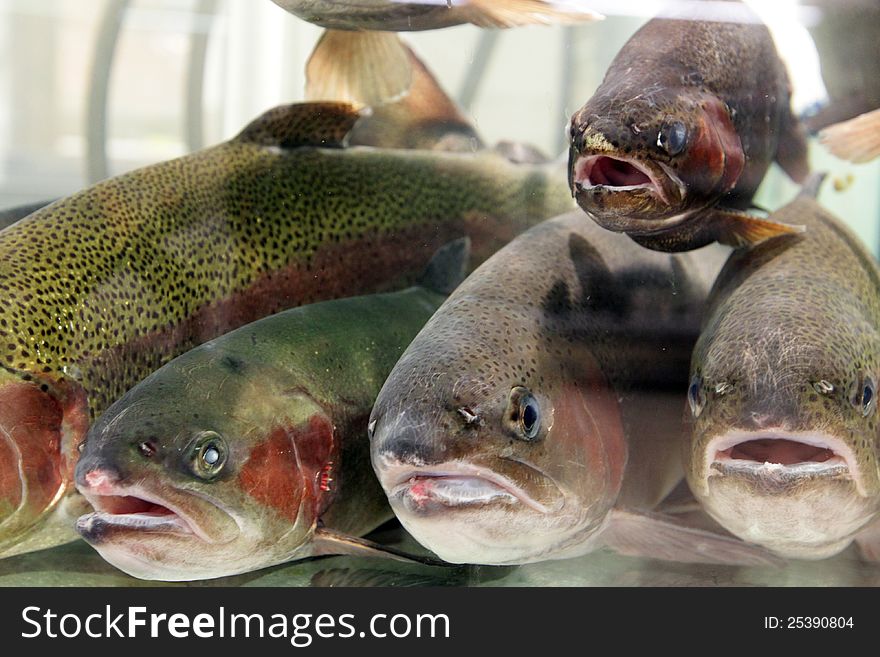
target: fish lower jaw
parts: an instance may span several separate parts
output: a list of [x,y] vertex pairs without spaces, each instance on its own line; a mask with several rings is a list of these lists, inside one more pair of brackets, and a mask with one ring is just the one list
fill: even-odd
[[94,512],[80,517],[76,523],[76,531],[88,541],[101,541],[108,531],[121,530],[132,530],[141,532],[185,535],[194,536],[193,532],[185,521],[175,514],[159,513],[147,513],[113,514],[101,512]]
[[685,187],[672,170],[661,164],[660,170],[656,170],[658,165],[648,166],[637,159],[622,156],[605,154],[581,155],[572,165],[571,176],[572,193],[580,199],[593,193],[608,195],[645,192],[654,197],[657,203],[668,208],[672,207],[669,193],[664,186],[664,182],[671,183],[679,198],[684,198]]
[[513,482],[487,468],[461,464],[449,464],[439,468],[408,468],[397,466],[396,471],[388,472],[381,479],[390,500],[398,502],[412,513],[423,515],[436,512],[470,508],[490,505],[521,506],[541,514],[549,513],[550,509],[530,496]]
[[109,489],[105,488],[101,494],[81,489],[88,502],[94,507],[95,511],[81,516],[75,523],[76,531],[86,540],[91,543],[99,543],[105,540],[112,540],[112,534],[134,532],[140,534],[173,534],[191,537],[209,543],[216,542],[177,508],[140,489]]
[[708,480],[717,477],[740,478],[767,494],[782,493],[793,488],[814,484],[823,480],[843,482],[850,482],[860,495],[865,495],[854,452],[841,440],[831,435],[774,430],[757,432],[735,432],[713,439],[706,448],[705,473]]
[[500,486],[479,477],[459,476],[444,476],[414,476],[396,488],[393,495],[401,500],[404,505],[414,513],[425,513],[435,509],[450,509],[465,507],[481,506],[492,503],[497,503],[514,505],[518,503],[518,498]]

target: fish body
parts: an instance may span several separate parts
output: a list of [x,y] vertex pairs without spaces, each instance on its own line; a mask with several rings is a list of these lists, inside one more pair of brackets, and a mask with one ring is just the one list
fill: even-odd
[[572,206],[563,183],[551,168],[516,165],[489,151],[466,155],[345,146],[345,136],[361,116],[345,104],[324,103],[286,106],[269,111],[229,142],[180,158],[109,179],[34,213],[0,232],[0,556],[45,547],[73,537],[69,508],[77,449],[90,423],[135,383],[186,350],[251,321],[294,306],[326,299],[402,288],[413,283],[439,245],[468,234],[472,239],[474,262],[479,262],[527,226]]
[[880,378],[880,272],[873,257],[845,226],[812,199],[804,195],[775,213],[774,218],[806,225],[805,234],[779,238],[732,255],[713,289],[705,326],[694,352],[689,397],[692,420],[692,439],[686,450],[686,472],[690,487],[708,513],[733,534],[787,557],[815,559],[831,556],[856,540],[867,557],[880,558],[876,519],[880,504],[876,383]]
[[[113,404],[89,432],[76,472],[76,485],[96,510],[79,518],[76,529],[106,560],[137,578],[164,580],[204,579],[240,573],[311,555],[338,551],[352,542],[338,538],[365,534],[392,516],[370,467],[367,421],[374,398],[400,353],[445,298],[441,292],[418,286],[399,292],[334,300],[291,309],[247,325],[185,353],[150,375]],[[458,281],[463,276],[465,259],[459,255],[448,269]]]
[[307,21],[326,28],[350,30],[401,31],[418,31],[442,28],[469,23],[482,27],[504,28],[522,25],[595,20],[602,16],[590,10],[581,2],[555,3],[544,0],[467,0],[399,2],[392,0],[367,0],[345,1],[323,0],[273,0],[277,5]]
[[403,354],[379,394],[370,419],[373,467],[401,524],[423,545],[449,562],[506,565],[576,556],[605,545],[624,553],[682,560],[710,560],[739,551],[741,543],[684,528],[650,512],[683,476],[679,462],[684,396],[677,386],[687,382],[688,351],[696,340],[707,288],[690,254],[662,254],[643,249],[625,237],[601,229],[580,211],[549,220],[521,235],[481,266],[450,296]]
[[744,213],[774,158],[798,181],[807,174],[805,136],[791,111],[788,77],[768,31],[762,23],[659,18],[647,22],[621,49],[593,97],[571,119],[570,184],[580,206],[604,228],[628,234],[645,247],[672,252],[690,249],[717,240],[735,247],[794,230]]

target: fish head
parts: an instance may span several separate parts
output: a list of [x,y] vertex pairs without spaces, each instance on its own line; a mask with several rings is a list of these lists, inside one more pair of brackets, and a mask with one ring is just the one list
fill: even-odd
[[607,229],[632,235],[650,235],[669,230],[690,220],[692,216],[732,189],[742,172],[745,161],[741,142],[734,128],[729,108],[714,96],[647,91],[633,98],[614,97],[603,99],[598,105],[592,100],[572,117],[570,127],[569,186],[580,207]]
[[89,423],[86,395],[77,382],[0,368],[0,554],[15,554],[15,547],[35,528],[48,517],[72,487],[73,470],[78,454],[78,449]]
[[[448,562],[505,565],[566,557],[586,551],[591,537],[602,527],[620,488],[625,454],[622,424],[617,399],[589,354],[577,353],[574,344],[545,344],[528,331],[534,318],[526,308],[509,308],[499,316],[488,299],[478,312],[464,312],[455,318],[435,316],[423,331],[437,340],[416,339],[392,371],[374,406],[369,425],[372,463],[398,520],[420,542]],[[501,344],[489,334],[499,331],[510,337]]]
[[270,367],[257,367],[208,344],[169,363],[119,399],[90,430],[76,472],[76,486],[96,510],[80,518],[75,528],[108,562],[137,577],[172,581],[213,578],[252,570],[288,560],[306,549],[322,505],[321,481],[333,450],[333,428],[320,406],[303,391],[274,384]]
[[762,310],[742,308],[711,325],[700,339],[695,350],[688,399],[693,430],[685,458],[688,483],[707,511],[733,534],[792,558],[823,558],[840,552],[880,509],[880,472],[878,466],[877,382],[880,375],[880,336],[866,323],[842,323],[830,313],[807,315],[802,307],[774,316],[762,316]]

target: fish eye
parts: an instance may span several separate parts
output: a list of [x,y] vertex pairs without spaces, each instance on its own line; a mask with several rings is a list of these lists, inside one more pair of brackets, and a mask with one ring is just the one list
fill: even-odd
[[861,410],[863,416],[867,417],[873,412],[876,407],[876,386],[872,378],[868,377],[863,380],[861,389],[858,397],[854,400],[854,404]]
[[191,458],[191,467],[195,475],[204,479],[210,479],[216,477],[222,470],[226,462],[228,449],[224,440],[218,433],[211,431],[204,431],[197,434]]
[[539,435],[541,428],[541,410],[539,402],[529,390],[520,386],[512,389],[510,395],[508,419],[518,435],[523,439],[529,441],[533,440]]
[[688,402],[692,413],[695,418],[699,417],[705,404],[705,398],[703,392],[701,377],[695,376],[692,380],[688,390]]
[[687,144],[687,127],[682,123],[677,121],[663,127],[658,134],[657,141],[657,146],[661,148],[672,156],[677,155],[684,151]]

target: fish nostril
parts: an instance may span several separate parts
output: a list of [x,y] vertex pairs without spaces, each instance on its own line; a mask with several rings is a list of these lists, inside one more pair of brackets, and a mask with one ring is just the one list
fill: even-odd
[[150,458],[154,456],[158,449],[155,442],[151,440],[140,440],[135,446],[139,454],[140,454],[146,458]]
[[89,489],[97,493],[103,492],[112,488],[118,479],[115,474],[109,471],[100,469],[96,469],[87,472],[81,479]]

